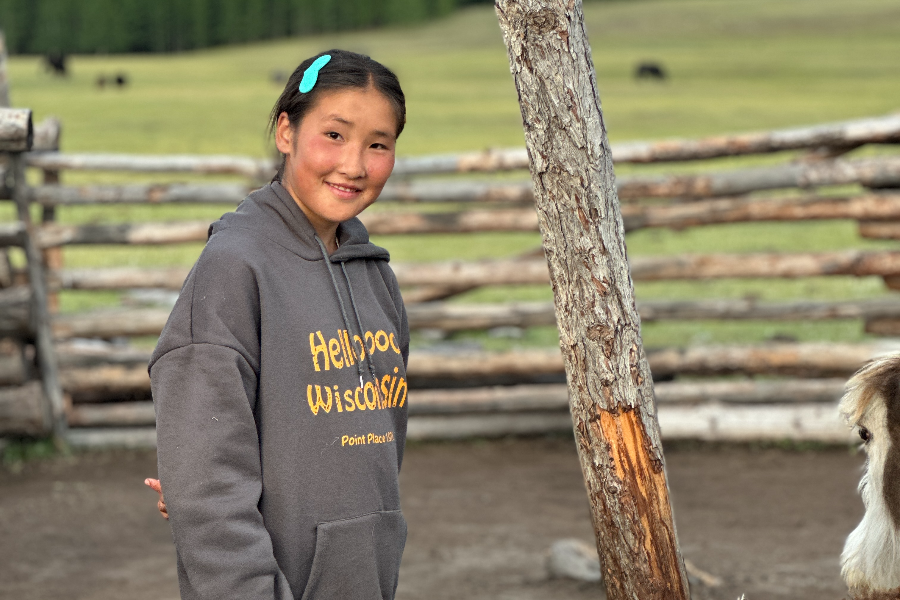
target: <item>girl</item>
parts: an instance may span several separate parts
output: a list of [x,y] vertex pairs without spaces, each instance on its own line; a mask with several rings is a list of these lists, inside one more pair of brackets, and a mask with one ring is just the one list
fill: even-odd
[[277,176],[210,227],[209,241],[186,281],[149,364],[157,421],[159,475],[175,540],[181,598],[382,600],[394,597],[406,533],[397,490],[407,424],[405,371],[409,339],[406,315],[387,252],[369,242],[367,232],[356,216],[376,200],[393,168],[396,140],[405,125],[405,98],[394,73],[368,57],[335,49],[299,64],[271,113],[270,129],[284,160]]

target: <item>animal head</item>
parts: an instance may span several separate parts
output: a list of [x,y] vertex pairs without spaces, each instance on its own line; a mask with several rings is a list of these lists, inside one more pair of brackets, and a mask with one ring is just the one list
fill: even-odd
[[[900,354],[893,354],[871,362],[851,378],[838,408],[851,425],[857,427],[868,457],[859,488],[866,510],[861,523],[848,537],[841,557],[842,575],[855,598],[900,598]],[[881,596],[886,593],[895,595]]]

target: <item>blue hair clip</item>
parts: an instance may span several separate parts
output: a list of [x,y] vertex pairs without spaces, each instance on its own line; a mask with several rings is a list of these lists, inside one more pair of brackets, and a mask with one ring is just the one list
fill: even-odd
[[305,71],[299,86],[299,91],[302,93],[307,93],[312,90],[317,80],[319,71],[331,60],[331,55],[325,54],[316,59]]

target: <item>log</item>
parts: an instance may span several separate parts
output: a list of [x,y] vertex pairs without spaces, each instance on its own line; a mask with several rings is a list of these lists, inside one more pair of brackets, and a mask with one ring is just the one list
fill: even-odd
[[11,337],[21,339],[31,335],[30,320],[30,308],[31,296],[29,288],[25,286],[17,286],[12,288],[0,289],[0,337]]
[[[664,227],[679,229],[695,226],[744,222],[781,221],[798,221],[832,219],[878,220],[900,219],[900,194],[888,193],[878,193],[854,197],[831,197],[811,196],[780,198],[727,198],[661,206],[647,206],[631,205],[623,207],[623,217],[626,232],[653,227]],[[861,227],[861,235],[866,235]]]
[[25,241],[25,231],[23,227],[20,223],[16,222],[17,223],[4,223],[0,224],[0,248],[3,248],[13,246],[20,247],[24,245]]
[[618,184],[618,196],[623,199],[633,199],[659,197],[672,198],[706,198],[747,194],[752,192],[786,188],[812,188],[837,185],[858,184],[872,188],[900,187],[900,155],[873,158],[853,159],[840,159],[810,163],[796,163],[766,167],[760,167],[695,175],[670,175],[621,177]]
[[[836,444],[852,444],[858,439],[853,431],[838,421],[833,407],[820,404],[797,404],[785,406],[740,406],[716,405],[693,407],[664,405],[658,409],[662,438],[667,441],[700,439],[713,442],[796,441]],[[571,430],[571,417],[567,412],[547,412],[439,416],[419,415],[410,417],[407,438],[413,440],[465,439],[475,437],[500,437],[510,435],[537,435]],[[75,448],[130,448],[153,449],[156,444],[156,429],[151,426],[130,427],[76,427],[67,432],[67,442]],[[145,411],[153,410],[148,401]]]
[[73,396],[79,395],[109,398],[137,396],[144,396],[150,393],[150,380],[146,365],[134,366],[115,364],[87,367],[62,369],[60,381],[65,392]]
[[137,427],[133,428],[80,428],[68,430],[65,440],[72,448],[90,449],[116,448],[133,449],[152,449],[156,447],[156,432],[154,427]]
[[78,337],[83,338],[102,338],[107,339],[119,337],[138,336],[151,336],[160,334],[168,319],[171,310],[165,309],[144,308],[144,309],[123,309],[99,311],[87,313],[57,316],[53,320],[53,333],[55,339],[60,340]]
[[882,221],[863,221],[859,223],[859,233],[860,237],[871,239],[886,239],[893,240],[900,239],[900,222]]
[[34,126],[31,121],[31,110],[26,108],[0,108],[0,152],[26,152],[31,149],[31,145],[34,140]]
[[847,250],[834,252],[786,254],[778,253],[754,254],[687,255],[660,257],[636,257],[631,262],[633,279],[641,281],[653,281],[679,279],[685,280],[723,278],[792,278],[816,276],[849,276],[900,275],[900,252]]
[[867,143],[900,143],[900,115],[893,114],[884,116],[787,129],[730,135],[721,135],[691,140],[677,139],[649,142],[629,142],[612,145],[613,161],[625,163],[644,163],[697,160],[740,155],[759,154],[810,148],[854,148]]
[[818,320],[871,318],[880,317],[900,316],[900,301],[890,298],[863,301],[829,302],[806,301],[765,303],[752,299],[732,299],[689,301],[638,301],[638,309],[643,323],[663,320],[701,320],[724,319],[751,320],[802,320],[807,321]]
[[261,181],[268,181],[275,175],[276,165],[272,160],[247,157],[212,155],[148,155],[43,152],[27,154],[26,158],[27,166],[47,170],[71,170],[116,171],[154,173],[190,173],[195,174],[238,175]]
[[[492,231],[537,231],[537,217],[533,209],[513,210],[474,211],[445,213],[387,212],[363,214],[362,219],[371,235],[383,235],[425,233],[466,233]],[[178,221],[163,223],[138,223],[71,225],[52,224],[43,226],[37,233],[39,247],[46,248],[78,244],[127,244],[146,245],[203,242],[207,240],[210,221]],[[12,240],[15,233],[11,227],[8,237]]]
[[31,149],[34,134],[31,109],[0,108],[0,152],[25,152]]
[[146,268],[120,267],[122,268],[65,270],[58,273],[52,273],[51,281],[55,286],[63,289],[84,290],[99,290],[156,288],[176,290],[180,290],[190,270],[186,267]]
[[896,337],[900,336],[900,317],[894,316],[874,316],[866,319],[864,331],[870,334],[889,337]]
[[59,143],[61,132],[61,122],[55,117],[48,117],[34,126],[34,139],[32,147],[32,152],[37,152],[42,151],[47,152],[52,151],[54,152],[59,150]]
[[21,154],[16,154],[11,157],[10,164],[14,177],[13,197],[15,202],[19,221],[24,228],[26,233],[24,246],[31,297],[30,313],[35,342],[36,356],[47,404],[45,406],[45,421],[52,424],[52,430],[57,443],[62,442],[66,428],[64,404],[50,326],[50,317],[48,307],[48,295],[41,255],[34,241],[34,228],[31,218],[30,208],[26,194],[25,164]]
[[45,400],[41,383],[33,381],[18,387],[0,387],[0,436],[14,435],[19,436],[39,436],[47,434],[51,430],[50,423],[46,422],[44,410]]
[[[637,307],[643,323],[665,320],[711,320],[715,319],[750,320],[820,320],[889,317],[900,318],[900,302],[889,298],[866,301],[818,302],[809,301],[766,303],[751,299],[731,299],[688,301],[637,301]],[[411,329],[436,329],[446,331],[455,331],[504,327],[526,327],[556,325],[554,309],[552,302],[515,302],[500,304],[464,304],[426,303],[407,306],[407,313]]]
[[[655,379],[669,379],[678,375],[704,376],[741,374],[746,375],[776,375],[810,377],[847,377],[873,358],[900,350],[900,345],[893,343],[846,344],[835,343],[772,343],[752,346],[706,346],[649,350],[647,354],[651,371]],[[502,376],[523,380],[544,376],[561,375],[564,371],[562,357],[557,350],[525,350],[513,352],[493,353],[470,353],[463,355],[430,354],[422,352],[411,354],[408,373],[411,382],[435,379],[473,383],[482,378]],[[413,387],[423,387],[418,382]]]
[[155,413],[153,403],[149,401],[138,401],[136,402],[112,402],[94,405],[90,404],[75,404],[68,410],[68,422],[71,427],[104,427],[108,426],[123,427],[155,425]]
[[[569,402],[567,386],[563,384],[538,385],[498,386],[457,390],[449,389],[410,390],[408,403],[410,417],[474,415],[483,418],[500,413],[515,415],[535,413],[539,416],[536,422],[557,412],[569,418]],[[711,381],[665,382],[655,385],[657,401],[664,411],[675,405],[723,404],[771,404],[775,403],[798,404],[826,403],[830,410],[842,395],[846,381],[842,379],[818,380],[740,381]],[[73,427],[113,427],[155,425],[155,413],[152,401],[110,402],[98,404],[73,404],[68,411],[68,424]],[[511,427],[506,433],[524,433]],[[571,429],[571,423],[567,421],[564,429]]]
[[165,223],[136,223],[73,225],[64,225],[53,223],[42,226],[36,233],[36,243],[42,248],[51,248],[66,245],[98,244],[120,244],[153,245],[198,242],[207,242],[210,221],[177,221]]
[[[636,281],[686,280],[726,278],[794,278],[816,276],[900,276],[900,252],[847,250],[834,252],[785,254],[777,253],[755,254],[689,255],[658,257],[636,257],[631,260],[631,274]],[[482,286],[495,285],[545,284],[550,282],[546,262],[540,259],[518,259],[514,258],[477,261],[450,261],[430,263],[397,263],[392,266],[402,287],[433,286],[444,291],[463,291]],[[180,267],[158,268],[124,268],[68,270],[53,274],[52,285],[66,289],[94,290],[156,288],[180,290],[190,269]]]
[[753,406],[727,405],[712,403],[699,406],[660,406],[658,417],[664,440],[696,440],[737,442],[774,441],[815,442],[833,444],[851,444],[857,439],[854,431],[841,422],[834,405],[818,403],[804,404]]
[[366,212],[359,216],[371,235],[422,234],[429,233],[465,233],[507,231],[538,231],[538,219],[533,207],[522,209],[488,210],[474,210],[436,213],[406,212],[393,211],[389,212]]
[[61,369],[72,369],[111,365],[119,365],[131,367],[138,367],[146,370],[151,356],[151,351],[143,349],[95,340],[86,343],[82,340],[77,341],[61,341],[56,344],[57,355]]
[[5,339],[0,339],[0,386],[19,386],[25,383],[27,373],[27,369],[23,359],[22,349],[18,341],[7,338]]
[[182,203],[213,204],[228,204],[235,205],[241,202],[256,186],[234,183],[210,183],[206,184],[188,183],[173,183],[169,184],[92,185],[86,186],[69,186],[47,185],[35,186],[29,190],[31,202],[46,206],[97,204],[159,204]]

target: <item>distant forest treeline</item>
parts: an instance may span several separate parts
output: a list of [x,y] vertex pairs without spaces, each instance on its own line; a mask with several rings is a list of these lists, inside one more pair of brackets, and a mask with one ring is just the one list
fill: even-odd
[[297,35],[416,22],[451,13],[458,5],[475,3],[480,0],[0,0],[0,27],[5,33],[8,52],[16,54],[155,52],[168,52]]

